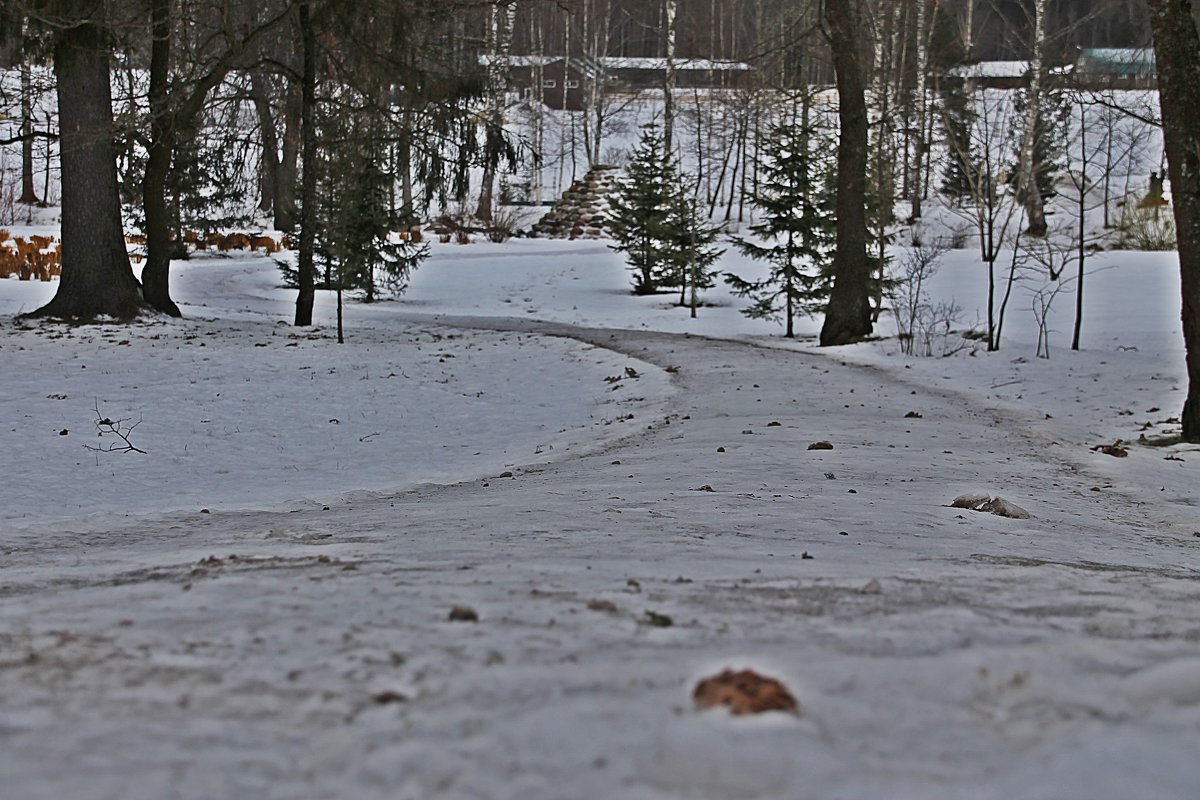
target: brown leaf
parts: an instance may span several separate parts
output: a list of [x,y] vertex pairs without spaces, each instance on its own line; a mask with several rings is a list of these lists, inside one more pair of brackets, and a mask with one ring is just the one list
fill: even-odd
[[728,669],[715,676],[702,680],[693,691],[693,699],[698,710],[721,706],[726,707],[733,715],[755,714],[770,711],[782,711],[795,714],[800,713],[796,700],[784,685],[778,680],[761,675],[751,670],[733,671]]
[[474,609],[464,606],[455,606],[450,612],[449,617],[449,621],[464,622],[478,622],[479,618],[477,613]]

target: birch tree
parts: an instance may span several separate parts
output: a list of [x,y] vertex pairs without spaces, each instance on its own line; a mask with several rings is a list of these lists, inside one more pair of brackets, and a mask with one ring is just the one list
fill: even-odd
[[665,54],[664,85],[663,130],[664,149],[668,157],[673,151],[673,140],[675,113],[674,105],[676,84],[675,60],[677,28],[676,29],[677,5],[676,0],[665,0],[664,13]]
[[[515,19],[516,6],[511,0],[506,5],[490,7],[488,33],[490,56],[488,71],[488,88],[489,106],[485,127],[485,136],[490,148],[498,148],[503,137],[504,112],[512,37]],[[487,158],[484,165],[480,197],[475,216],[482,221],[491,222],[493,215],[493,200],[496,177],[496,161]]]
[[1047,229],[1043,200],[1038,184],[1036,173],[1037,165],[1035,155],[1039,128],[1041,127],[1046,75],[1046,32],[1047,0],[1033,0],[1032,10],[1034,31],[1032,44],[1033,50],[1029,68],[1029,85],[1026,100],[1019,160],[1017,185],[1018,195],[1024,204],[1027,223],[1027,233],[1034,236],[1045,236]]

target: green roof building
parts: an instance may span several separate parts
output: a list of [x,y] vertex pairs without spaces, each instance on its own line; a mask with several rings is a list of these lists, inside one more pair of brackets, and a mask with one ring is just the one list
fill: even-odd
[[1157,87],[1155,54],[1152,48],[1082,48],[1076,61],[1074,72],[1076,81],[1082,86],[1089,88],[1107,88],[1152,89]]

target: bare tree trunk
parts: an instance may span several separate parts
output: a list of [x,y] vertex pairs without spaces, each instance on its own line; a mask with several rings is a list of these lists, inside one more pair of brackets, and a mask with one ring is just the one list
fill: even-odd
[[674,96],[676,85],[675,55],[676,49],[676,19],[677,5],[676,0],[665,0],[665,32],[666,42],[665,50],[666,60],[664,74],[664,157],[670,160],[673,148],[673,136],[675,115],[674,102]]
[[251,72],[251,95],[258,120],[262,147],[259,210],[264,213],[271,213],[274,207],[280,170],[279,144],[266,76],[257,69]]
[[1200,42],[1190,0],[1147,0],[1154,37],[1165,142],[1178,244],[1182,290],[1182,318],[1189,386],[1182,414],[1182,435],[1186,441],[1200,441]]
[[170,0],[151,0],[149,7],[152,33],[149,87],[150,134],[142,189],[147,239],[147,259],[142,272],[143,296],[152,307],[178,318],[182,312],[169,296],[170,217],[166,197],[166,182],[174,146],[174,122],[167,98],[171,41]]
[[1083,309],[1083,296],[1086,256],[1085,228],[1086,216],[1087,174],[1089,159],[1087,148],[1087,133],[1088,123],[1085,103],[1081,99],[1079,103],[1080,111],[1080,134],[1081,172],[1078,181],[1078,223],[1076,304],[1071,350],[1079,351],[1080,347]]
[[18,203],[35,205],[40,203],[35,191],[34,168],[33,110],[32,105],[33,93],[31,67],[23,63],[20,70],[21,92],[22,125],[21,132],[23,137],[22,146],[22,190]]
[[1023,199],[1028,223],[1027,233],[1033,236],[1044,236],[1047,231],[1043,202],[1036,176],[1039,165],[1034,162],[1038,131],[1041,126],[1046,51],[1046,0],[1035,0],[1033,6],[1034,26],[1033,58],[1030,64],[1030,83],[1025,114],[1023,139],[1020,152],[1019,191],[1024,193]]
[[396,146],[396,169],[399,174],[401,189],[401,200],[400,217],[406,227],[416,225],[418,220],[414,198],[412,171],[412,162],[411,131],[406,120],[405,126],[398,139]]
[[965,8],[961,20],[961,35],[964,46],[964,54],[965,60],[969,62],[974,59],[974,22],[975,0],[965,0],[964,4]]
[[302,98],[301,122],[303,153],[300,248],[298,270],[298,295],[296,303],[295,326],[311,326],[315,296],[315,271],[314,252],[317,220],[316,205],[317,174],[316,97],[316,35],[311,16],[310,2],[302,2],[299,7],[299,20],[303,50]]
[[543,101],[544,67],[545,46],[544,19],[541,14],[531,14],[530,19],[530,37],[535,57],[534,78],[533,83],[536,87],[529,98],[531,114],[531,143],[533,154],[530,181],[530,199],[536,204],[541,204],[543,193],[543,170],[545,163],[545,105]]
[[865,209],[868,117],[866,111],[863,72],[858,52],[858,41],[863,32],[857,0],[829,0],[826,9],[839,97],[839,118],[840,122],[836,206],[837,215],[836,250],[833,266],[835,277],[820,337],[821,346],[847,344],[870,334],[872,330],[870,300],[870,267],[867,255],[867,231]]
[[584,113],[584,140],[589,167],[601,163],[605,123],[608,113],[606,109],[608,74],[602,60],[606,56],[612,29],[612,5],[606,2],[602,8],[596,8],[597,3],[585,3],[583,22],[583,62],[589,66],[591,73]]
[[302,146],[303,90],[294,79],[289,78],[287,100],[285,104],[284,136],[282,143],[282,151],[277,178],[274,188],[276,194],[273,202],[276,230],[291,232],[296,228],[297,205],[295,191],[299,174],[299,159]]
[[511,4],[503,8],[492,7],[490,11],[489,40],[492,58],[488,71],[488,80],[491,105],[487,130],[487,143],[480,197],[475,216],[482,221],[491,222],[493,215],[493,202],[497,167],[494,152],[503,124],[503,114],[512,38],[516,7]]
[[61,280],[53,300],[30,315],[60,318],[85,319],[106,316],[128,321],[146,310],[126,253],[122,228],[114,146],[109,57],[106,31],[92,19],[100,14],[99,2],[83,0],[65,5],[76,24],[62,27],[55,34],[54,59],[61,134],[63,263]]
[[937,0],[930,0],[933,12],[927,14],[927,0],[917,0],[918,11],[917,18],[917,68],[915,98],[917,103],[918,131],[914,144],[913,173],[911,200],[911,219],[921,219],[925,189],[924,174],[924,164],[927,147],[926,133],[929,104],[927,96],[927,82],[929,70],[929,60],[930,40],[933,30],[932,20],[936,17],[937,7]]

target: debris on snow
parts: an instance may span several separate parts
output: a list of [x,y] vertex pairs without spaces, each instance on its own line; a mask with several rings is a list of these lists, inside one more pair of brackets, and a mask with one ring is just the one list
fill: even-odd
[[391,690],[385,690],[375,693],[371,698],[373,702],[379,705],[384,705],[407,702],[409,698],[402,693]]
[[697,708],[701,710],[720,706],[726,708],[734,715],[757,714],[770,711],[781,711],[794,714],[800,714],[798,703],[787,688],[779,680],[761,675],[749,669],[736,672],[727,669],[717,675],[700,681],[693,693],[693,700]]
[[1113,444],[1102,444],[1094,446],[1090,449],[1094,452],[1098,452],[1115,457],[1123,458],[1128,456],[1128,450],[1123,446],[1123,440],[1117,439]]
[[479,618],[477,612],[472,608],[465,606],[456,606],[451,609],[448,617],[449,621],[456,622],[478,622]]
[[950,504],[950,508],[959,508],[995,514],[999,516],[1016,519],[1029,519],[1033,516],[1024,509],[1017,505],[998,496],[992,497],[986,494],[968,493],[958,497]]
[[653,627],[660,627],[664,628],[674,626],[674,621],[670,616],[650,610],[645,611],[644,624]]

